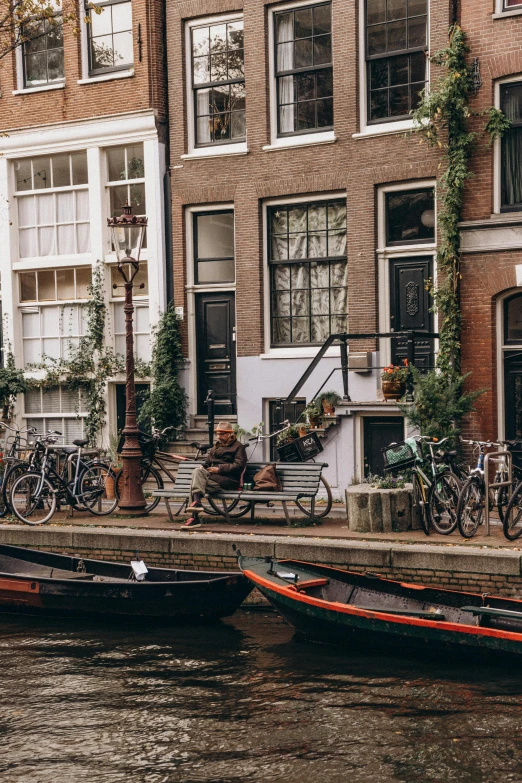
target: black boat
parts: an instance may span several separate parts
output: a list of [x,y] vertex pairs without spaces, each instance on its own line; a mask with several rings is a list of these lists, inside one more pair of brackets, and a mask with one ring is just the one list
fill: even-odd
[[139,558],[132,563],[118,563],[45,552],[8,545],[0,545],[0,611],[33,614],[133,616],[143,618],[165,618],[179,620],[217,619],[233,614],[254,587],[240,572],[202,571],[146,567]]
[[240,557],[239,564],[242,571],[289,623],[303,635],[316,641],[340,643],[344,645],[378,649],[383,645],[397,644],[411,648],[450,648],[522,654],[522,601],[472,593],[466,593],[391,580],[375,575],[348,572],[331,567],[296,561]]

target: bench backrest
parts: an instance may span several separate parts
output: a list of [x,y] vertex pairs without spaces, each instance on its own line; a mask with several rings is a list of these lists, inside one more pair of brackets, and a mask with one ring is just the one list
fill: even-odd
[[[305,493],[315,494],[318,490],[323,467],[323,463],[308,462],[304,463],[288,463],[280,462],[274,463],[252,462],[247,464],[243,482],[253,483],[253,475],[267,464],[275,464],[276,471],[281,481],[283,491],[294,494]],[[188,491],[190,487],[192,473],[196,467],[200,466],[201,462],[182,462],[179,466],[175,484],[176,489]]]

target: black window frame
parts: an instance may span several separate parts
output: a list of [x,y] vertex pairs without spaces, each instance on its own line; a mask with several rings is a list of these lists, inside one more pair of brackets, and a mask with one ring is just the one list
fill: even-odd
[[[320,6],[329,6],[331,18],[333,23],[332,0],[323,1],[305,5],[297,5],[290,8],[273,11],[273,55],[275,86],[275,92],[277,128],[277,137],[282,138],[328,132],[334,130],[335,114],[333,80],[333,24],[330,31],[332,57],[330,63],[324,63],[317,65],[301,67],[279,72],[277,65],[277,15],[308,9],[313,9]],[[280,107],[279,98],[280,94],[279,79],[285,76],[292,76],[313,73],[315,78],[315,90],[317,85],[316,72],[330,70],[332,75],[332,125],[285,132],[281,132],[280,121]],[[317,121],[317,102],[324,98],[330,98],[330,96],[322,96],[322,98],[314,97],[315,107],[315,116]],[[293,105],[298,105],[299,101],[295,101]],[[312,33],[312,42],[315,37]],[[295,30],[293,39],[295,43]]]
[[503,318],[504,322],[503,327],[503,344],[507,346],[514,346],[522,344],[522,337],[520,340],[508,339],[509,327],[509,306],[511,302],[517,299],[522,299],[522,293],[516,292],[505,299],[503,305]]
[[[22,43],[21,51],[22,59],[22,77],[24,89],[37,89],[49,85],[65,83],[64,43],[63,40],[63,12],[60,8],[56,13],[53,18],[61,17],[62,22],[52,24],[58,24],[62,29],[62,62],[63,74],[60,78],[51,80],[47,79],[46,83],[34,84],[28,83],[27,76],[27,65],[26,60],[29,55],[26,51],[26,44],[31,41],[39,38],[43,38],[47,39],[48,30],[40,36],[36,36],[32,39],[30,38]],[[49,20],[38,20],[43,22],[50,27],[52,26]],[[29,22],[23,26],[23,30],[27,29],[27,24],[32,24]],[[46,71],[48,71],[48,61],[46,58]],[[46,54],[50,51],[46,45],[45,50]],[[56,49],[52,49],[54,52]]]
[[[368,55],[368,0],[364,0],[364,41],[366,84],[366,125],[370,126],[401,121],[411,118],[413,109],[405,114],[372,119],[370,115],[371,109],[371,63],[380,60],[387,60],[389,69],[389,61],[402,56],[408,56],[408,74],[409,104],[412,105],[411,96],[411,84],[420,84],[420,82],[411,82],[411,56],[423,52],[426,58],[424,88],[428,83],[429,24],[430,0],[427,0],[426,23],[426,44],[422,46],[389,51],[382,54]],[[388,78],[387,92],[389,100],[389,94],[392,88],[405,85],[391,85]],[[408,31],[408,22],[410,18],[407,7],[406,25]],[[383,23],[387,26],[390,22]]]
[[[230,79],[219,81],[212,81],[195,84],[194,79],[194,58],[193,35],[194,30],[204,28],[208,28],[222,24],[228,25],[240,21],[244,24],[244,19],[241,14],[236,18],[228,18],[220,22],[196,24],[190,26],[190,79],[192,95],[193,117],[193,132],[194,148],[206,148],[224,145],[235,144],[242,144],[246,142],[246,87],[244,69],[244,39],[243,42],[243,77],[240,79]],[[218,141],[202,142],[198,142],[197,120],[198,122],[197,99],[197,93],[201,90],[234,85],[236,84],[242,84],[245,89],[245,127],[245,136],[238,138],[223,139]],[[207,116],[215,117],[219,112]],[[224,113],[232,114],[232,110]],[[228,53],[228,42],[226,52]]]
[[[236,280],[235,259],[235,216],[234,209],[205,210],[194,212],[192,216],[193,246],[193,268],[194,284],[204,286],[221,286],[234,285]],[[198,256],[198,217],[203,216],[219,215],[222,214],[231,214],[234,219],[234,254],[231,258],[230,256],[200,259]],[[210,283],[206,282],[200,283],[198,280],[198,266],[199,262],[203,263],[217,261],[230,261],[231,259],[234,263],[234,279],[230,281],[222,281]]]
[[515,5],[509,5],[507,4],[507,0],[503,0],[503,11],[505,11],[516,10],[520,8],[522,11],[522,0],[518,0],[517,4]]
[[[89,78],[128,70],[134,66],[134,28],[132,20],[130,29],[133,47],[133,58],[131,62],[116,66],[115,65],[102,68],[94,68],[92,54],[92,27],[90,22],[87,26],[88,72]],[[132,0],[102,0],[102,2],[96,2],[96,7],[104,8],[126,3],[131,6],[131,20],[132,18]],[[85,15],[91,18],[93,11],[90,3],[86,0],[85,5]],[[111,36],[115,36],[112,27],[112,20],[111,23]]]
[[[275,419],[275,415],[277,408],[278,399],[272,399],[268,400],[269,410],[269,429],[270,435],[281,428],[281,424],[284,420],[288,420],[291,425],[295,425],[296,421],[301,420],[304,425],[306,421],[305,417],[301,418],[307,403],[306,398],[297,398],[291,403],[286,403],[281,399],[281,408],[279,414],[280,423],[276,423]],[[277,451],[276,438],[270,438],[270,460],[277,460]]]
[[[310,258],[272,260],[272,244],[271,219],[272,211],[283,208],[288,209],[296,206],[307,207],[317,204],[343,204],[346,208],[346,198],[334,198],[330,199],[314,199],[304,202],[290,202],[268,207],[267,216],[267,236],[270,308],[270,348],[296,348],[322,345],[323,343],[310,340],[309,342],[275,342],[274,337],[274,317],[273,295],[274,291],[273,284],[273,268],[279,266],[299,265],[308,264],[309,270],[312,263],[326,264],[330,267],[335,263],[343,262],[348,264],[347,227],[347,214],[346,218],[346,254],[339,256],[308,257]],[[329,297],[329,308],[328,315],[331,324],[332,317],[340,317],[344,314],[331,312],[331,300]],[[311,330],[313,316],[310,312],[309,321]],[[308,210],[307,213],[307,235],[309,234],[308,223]],[[348,318],[348,295],[347,298],[347,307],[346,318]],[[294,289],[290,286],[289,290],[290,295]],[[299,289],[312,291],[311,285],[308,289]],[[287,237],[291,233],[287,229]],[[293,315],[289,315],[290,323]],[[328,290],[333,290],[330,284]],[[292,333],[292,322],[290,328]]]
[[395,195],[402,195],[433,192],[433,210],[436,211],[435,194],[435,186],[428,186],[426,187],[414,187],[403,190],[391,190],[385,192],[385,206],[384,210],[385,220],[385,247],[395,247],[434,244],[436,243],[436,220],[433,230],[434,234],[433,239],[426,238],[416,239],[389,240],[389,198]]
[[[507,213],[518,212],[522,211],[522,201],[517,204],[512,205],[504,203],[504,197],[505,151],[505,147],[511,130],[522,129],[522,111],[518,120],[511,120],[511,126],[502,136],[500,140],[501,151],[500,156],[500,213]],[[500,108],[503,109],[504,102],[503,95],[504,90],[517,84],[522,90],[522,81],[515,80],[510,82],[506,82],[500,85]],[[522,109],[522,101],[521,108]]]

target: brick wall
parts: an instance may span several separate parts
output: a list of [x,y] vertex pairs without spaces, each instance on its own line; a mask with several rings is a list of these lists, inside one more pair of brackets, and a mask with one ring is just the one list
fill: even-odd
[[[185,306],[186,263],[184,242],[184,208],[189,205],[229,201],[234,203],[236,220],[236,265],[237,347],[238,357],[263,353],[263,233],[261,204],[264,199],[342,190],[347,192],[348,227],[349,325],[351,331],[374,331],[378,326],[376,247],[376,187],[381,184],[437,177],[438,154],[420,146],[417,139],[398,134],[364,139],[351,137],[359,131],[358,82],[359,76],[358,3],[353,0],[333,0],[334,106],[336,143],[265,152],[262,147],[270,143],[269,120],[267,7],[262,0],[245,0],[244,9],[246,103],[248,155],[189,160],[179,157],[187,153],[184,22],[193,18],[240,10],[243,6],[236,0],[167,0],[167,40],[173,209],[174,283],[176,304]],[[446,42],[450,3],[446,0],[431,0],[430,34],[432,51]]]

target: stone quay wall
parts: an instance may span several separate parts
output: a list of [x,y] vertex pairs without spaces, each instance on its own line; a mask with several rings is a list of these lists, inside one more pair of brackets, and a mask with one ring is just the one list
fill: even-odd
[[81,529],[69,527],[35,529],[16,525],[0,526],[0,543],[27,547],[103,560],[130,561],[138,552],[147,564],[156,566],[190,568],[201,570],[237,570],[237,562],[233,544],[246,556],[270,556],[280,559],[293,559],[330,565],[346,570],[376,573],[390,578],[468,592],[483,592],[522,599],[522,551],[517,549],[486,548],[475,546],[412,544],[395,541],[375,541],[301,538],[263,535],[176,533],[157,531]]

